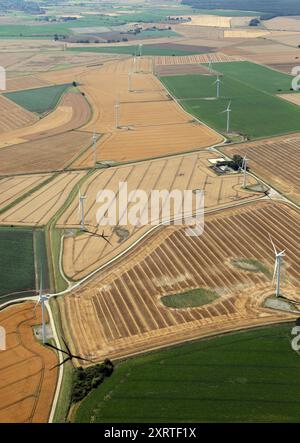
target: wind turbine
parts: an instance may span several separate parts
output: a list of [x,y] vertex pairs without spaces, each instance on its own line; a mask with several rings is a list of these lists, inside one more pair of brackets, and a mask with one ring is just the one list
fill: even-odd
[[221,113],[227,113],[227,133],[229,133],[230,129],[230,112],[232,111],[231,108],[231,101],[230,101],[226,109]]
[[242,164],[242,168],[241,168],[243,171],[243,188],[245,189],[247,186],[247,163],[248,159],[244,156]]
[[41,275],[40,286],[39,297],[37,302],[35,306],[35,312],[38,305],[39,304],[41,304],[42,310],[42,339],[44,345],[46,342],[46,332],[45,313],[45,303],[48,299],[49,297],[43,294],[43,287],[42,289],[43,284],[42,279],[42,273]]
[[139,53],[140,57],[142,57],[142,53],[143,45],[141,42],[139,45]]
[[81,212],[81,231],[85,231],[85,222],[84,205],[84,201],[86,198],[86,196],[82,195],[80,189],[79,190],[79,203],[78,210],[80,214]]
[[62,365],[66,363],[66,362],[70,360],[71,361],[74,359],[82,360],[83,361],[87,361],[91,362],[91,360],[89,359],[84,358],[80,356],[72,354],[72,353],[64,338],[65,337],[62,337],[66,350],[63,350],[49,343],[46,343],[47,346],[60,352],[67,355],[67,356],[64,360],[53,367],[50,369],[53,369]]
[[119,127],[119,119],[120,103],[118,98],[115,103],[115,126],[117,130]]
[[219,98],[220,98],[220,86],[222,82],[221,81],[219,76],[218,74],[217,79],[213,84],[215,85],[216,83],[217,87],[217,92],[216,97]]
[[96,131],[94,128],[93,137],[93,142],[94,158],[94,166],[96,166],[97,160],[97,153],[96,149],[97,137]]
[[128,76],[128,92],[132,92],[132,72],[129,71]]
[[273,285],[276,277],[276,297],[280,297],[280,288],[281,280],[280,282],[281,276],[281,268],[282,260],[285,255],[285,250],[284,250],[280,252],[277,251],[271,236],[270,235],[270,239],[275,253],[275,263],[272,283]]

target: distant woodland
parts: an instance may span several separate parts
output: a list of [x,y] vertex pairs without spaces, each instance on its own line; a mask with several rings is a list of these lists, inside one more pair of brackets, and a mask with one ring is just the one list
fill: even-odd
[[5,12],[13,10],[21,11],[26,12],[32,14],[42,14],[44,11],[40,8],[38,3],[34,1],[16,0],[0,0],[0,12]]
[[235,10],[250,11],[254,11],[271,14],[275,16],[300,15],[300,0],[182,0],[182,4],[191,6],[195,8],[212,10],[214,9]]

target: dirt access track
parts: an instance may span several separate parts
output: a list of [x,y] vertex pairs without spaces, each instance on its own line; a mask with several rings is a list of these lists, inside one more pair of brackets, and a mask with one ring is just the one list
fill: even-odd
[[57,369],[51,369],[58,361],[55,353],[38,342],[34,336],[32,327],[37,324],[41,324],[41,308],[36,309],[36,318],[34,311],[34,303],[26,302],[6,308],[0,311],[0,325],[6,329],[6,350],[0,352],[0,423],[10,422],[19,423],[44,423],[48,421],[57,381]]
[[[271,282],[274,263],[274,254],[269,238],[270,232],[277,247],[281,250],[286,248],[283,293],[300,301],[298,283],[300,267],[299,246],[299,213],[285,204],[262,202],[207,215],[204,235],[189,238],[180,227],[166,227],[143,242],[130,254],[111,267],[98,274],[84,286],[59,299],[65,333],[72,342],[72,350],[95,361],[105,358],[119,358],[159,347],[242,328],[284,321],[292,318],[291,314],[263,308],[263,300],[274,293]],[[220,296],[213,303],[196,308],[174,309],[165,307],[160,300],[163,295],[180,293],[198,287],[213,289]],[[244,259],[255,260],[263,266],[255,272],[236,267],[233,259]]]
[[[224,140],[221,136],[206,126],[194,121],[193,117],[186,113],[182,109],[175,101],[171,100],[163,86],[153,74],[152,58],[137,58],[135,65],[133,58],[108,62],[99,68],[91,68],[77,74],[77,80],[81,91],[84,92],[93,110],[92,119],[81,130],[91,133],[95,130],[102,135],[97,144],[97,162],[105,161],[122,162],[149,158],[199,149],[213,145]],[[93,149],[92,147],[71,167],[88,167],[93,165]],[[120,102],[118,128],[116,126],[115,103]],[[43,78],[53,82],[53,76],[50,72],[48,79],[45,73]],[[129,73],[133,71],[131,78],[131,91],[129,91]]]

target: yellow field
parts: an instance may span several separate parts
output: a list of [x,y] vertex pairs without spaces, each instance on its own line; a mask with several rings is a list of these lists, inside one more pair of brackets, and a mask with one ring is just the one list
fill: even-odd
[[27,192],[34,187],[37,186],[47,179],[52,174],[36,174],[34,175],[14,176],[1,179],[0,182],[0,209],[8,205]]
[[200,26],[217,27],[226,28],[230,28],[231,26],[231,21],[232,17],[227,17],[208,15],[195,15],[191,16],[191,21],[184,23],[183,24],[183,25],[188,26],[195,26],[193,25]]
[[[85,223],[91,233],[100,234],[103,229],[110,238],[111,246],[101,238],[90,234],[70,235],[66,236],[64,241],[63,267],[67,276],[73,279],[80,279],[121,252],[150,229],[149,223],[145,226],[133,226],[129,224],[122,227],[121,232],[110,226],[105,226],[100,219],[99,225],[96,217],[100,204],[96,202],[96,195],[103,189],[110,189],[118,195],[119,183],[127,181],[128,187],[128,192],[138,189],[145,190],[148,196],[152,189],[162,190],[185,189],[200,189],[205,191],[205,208],[210,209],[237,204],[262,195],[241,189],[242,178],[240,174],[229,175],[222,177],[216,175],[209,167],[208,158],[215,158],[215,154],[204,152],[194,154],[124,166],[100,171],[93,174],[81,187],[81,192],[86,195],[85,206]],[[60,218],[57,224],[58,228],[79,228],[80,216],[78,212],[78,196]],[[150,218],[149,208],[146,204],[143,212]],[[256,183],[256,179],[251,179],[251,183]],[[133,204],[129,204],[128,211]]]
[[[62,173],[47,185],[43,187],[0,215],[0,224],[6,224],[40,226],[45,225],[63,204],[76,184],[85,174],[85,172],[68,172],[66,173]],[[0,190],[1,188],[1,180],[0,182]]]

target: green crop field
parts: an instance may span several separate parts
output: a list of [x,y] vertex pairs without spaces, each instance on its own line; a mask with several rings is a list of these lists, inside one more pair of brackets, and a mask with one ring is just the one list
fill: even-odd
[[[111,53],[136,55],[135,54],[139,53],[138,45],[128,45],[124,46],[102,46],[84,47],[80,47],[68,48],[67,51],[88,52]],[[148,44],[143,44],[142,54],[147,56],[158,55],[172,55],[176,56],[191,55],[201,52],[198,51],[193,51],[183,50],[168,48],[167,47],[163,48],[153,45]]]
[[61,85],[58,85],[47,87],[38,88],[8,93],[4,94],[6,97],[28,110],[39,114],[43,114],[50,111],[55,108],[60,99],[62,95],[70,86],[70,84],[65,84]]
[[290,92],[292,77],[248,62],[215,63],[212,68],[223,74],[221,78],[221,97],[216,100],[216,87],[214,83],[217,77],[204,75],[169,76],[160,78],[167,88],[179,101],[187,111],[220,132],[225,133],[227,116],[223,112],[231,99],[231,132],[236,132],[246,135],[250,138],[265,137],[293,132],[300,130],[300,107],[277,97],[276,94]]
[[291,93],[291,84],[292,78],[289,74],[282,73],[261,65],[245,61],[241,62],[227,63],[222,63],[214,64],[213,66],[215,70],[225,75],[250,87],[272,94]]
[[198,288],[193,290],[178,294],[162,296],[161,301],[165,306],[172,308],[184,308],[201,306],[207,304],[211,303],[218,298],[218,294],[211,290],[204,288]]
[[[33,233],[31,229],[12,228],[0,227],[0,299],[1,303],[13,297],[5,297],[5,294],[9,294],[14,292],[23,291],[30,291],[35,289],[35,271],[34,262],[33,239]],[[25,295],[29,296],[28,292]]]
[[183,345],[127,360],[117,365],[114,374],[83,401],[76,411],[75,422],[90,422],[92,418],[94,422],[118,423],[127,422],[163,423],[192,422],[300,422],[300,356],[292,350],[290,342],[292,323],[225,335],[219,337]]

